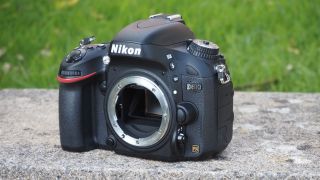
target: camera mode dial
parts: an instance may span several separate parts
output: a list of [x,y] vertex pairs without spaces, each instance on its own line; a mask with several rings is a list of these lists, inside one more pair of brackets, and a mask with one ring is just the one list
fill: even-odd
[[205,40],[198,39],[194,39],[189,45],[187,48],[187,49],[192,55],[200,57],[206,59],[215,59],[216,57],[219,53],[219,49],[218,45],[215,44],[209,41]]

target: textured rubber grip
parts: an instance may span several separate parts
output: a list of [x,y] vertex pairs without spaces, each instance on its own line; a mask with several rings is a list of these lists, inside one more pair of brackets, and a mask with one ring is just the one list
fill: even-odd
[[92,128],[90,104],[85,104],[90,102],[90,87],[85,87],[80,84],[70,84],[66,85],[64,84],[60,84],[59,93],[59,119],[60,137],[61,145],[64,150],[71,151],[76,151],[78,152],[90,150],[94,148],[94,145],[92,137]]

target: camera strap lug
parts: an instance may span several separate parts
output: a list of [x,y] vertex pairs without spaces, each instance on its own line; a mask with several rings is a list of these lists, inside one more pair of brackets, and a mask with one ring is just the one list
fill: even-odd
[[90,44],[96,39],[95,36],[90,36],[92,37],[88,37],[81,40],[79,44],[79,47],[84,47],[82,46]]
[[224,64],[219,64],[215,66],[215,70],[217,71],[218,79],[219,80],[221,84],[227,84],[231,80],[230,76],[227,72],[226,67]]

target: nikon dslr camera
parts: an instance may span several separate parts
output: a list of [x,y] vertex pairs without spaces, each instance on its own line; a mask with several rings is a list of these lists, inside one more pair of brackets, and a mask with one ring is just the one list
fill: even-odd
[[169,15],[160,14],[151,16],[147,19],[135,22],[122,29],[109,43],[91,44],[95,37],[86,38],[80,41],[80,46],[71,51],[62,61],[57,78],[60,84],[59,93],[59,120],[61,145],[64,150],[78,152],[100,149],[112,150],[120,154],[165,161],[196,160],[211,157],[226,148],[232,137],[234,116],[233,111],[233,96],[234,92],[231,80],[224,56],[219,53],[219,47],[215,44],[206,40],[195,39],[193,32],[188,28],[180,15]]

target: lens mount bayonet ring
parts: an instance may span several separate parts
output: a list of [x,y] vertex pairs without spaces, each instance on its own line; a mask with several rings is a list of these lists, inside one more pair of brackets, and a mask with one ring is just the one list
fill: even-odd
[[[170,113],[168,101],[164,93],[161,89],[156,83],[149,79],[145,77],[139,76],[129,76],[120,80],[113,86],[108,98],[107,103],[107,111],[109,120],[112,127],[115,132],[122,140],[131,145],[139,147],[144,147],[151,146],[159,142],[164,136],[169,128],[171,114]],[[118,118],[116,112],[116,104],[118,100],[119,94],[124,87],[129,85],[137,85],[143,87],[152,92],[159,102],[161,107],[162,115],[161,123],[159,129],[149,136],[141,138],[135,138],[125,133],[121,127],[118,122]]]

